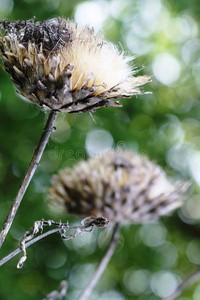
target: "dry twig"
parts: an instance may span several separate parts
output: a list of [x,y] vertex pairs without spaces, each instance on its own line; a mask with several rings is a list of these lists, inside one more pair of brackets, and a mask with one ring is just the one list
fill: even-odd
[[68,287],[68,284],[66,280],[62,280],[60,284],[59,290],[61,291],[59,291],[55,290],[50,293],[44,298],[41,300],[50,300],[61,299],[66,295]]
[[57,113],[56,111],[51,111],[48,118],[47,122],[37,147],[34,152],[33,156],[27,170],[18,192],[13,202],[7,217],[3,225],[2,229],[0,233],[0,249],[8,233],[16,214],[23,197],[35,172],[39,164],[40,160],[45,148],[50,136],[51,132],[53,131],[54,125],[56,119]]
[[183,290],[184,290],[189,286],[193,284],[193,283],[199,279],[200,275],[200,269],[197,269],[195,272],[188,277],[179,285],[178,286],[174,292],[170,295],[163,299],[164,300],[172,300],[174,299],[181,294]]
[[[26,248],[45,237],[52,234],[56,232],[60,233],[62,238],[66,240],[72,239],[76,237],[77,235],[93,231],[95,226],[101,228],[106,227],[109,222],[106,218],[100,217],[94,218],[96,217],[91,216],[82,220],[81,225],[82,226],[69,226],[68,221],[67,223],[57,222],[56,222],[52,220],[44,221],[46,220],[37,221],[35,222],[33,227],[32,227],[30,232],[26,232],[23,238],[20,242],[20,248],[17,249],[5,257],[1,260],[0,261],[0,266],[4,264],[12,258],[22,251],[23,255],[20,259],[17,265],[18,268],[22,268],[24,263],[27,258]],[[43,226],[51,226],[53,225],[59,227],[48,231],[33,239],[32,239],[38,232],[43,230]],[[74,230],[76,231],[72,234],[66,237],[66,231],[69,230]],[[25,242],[30,241],[27,243]]]
[[108,247],[105,253],[96,270],[91,280],[82,293],[78,300],[86,300],[89,296],[96,285],[99,279],[103,273],[107,266],[113,254],[116,247],[118,241],[119,225],[117,222],[114,227],[112,237]]

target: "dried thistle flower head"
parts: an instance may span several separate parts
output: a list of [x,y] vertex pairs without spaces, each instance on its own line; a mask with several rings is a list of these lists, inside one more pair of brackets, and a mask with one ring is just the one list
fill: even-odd
[[0,55],[4,63],[5,69],[11,76],[12,80],[17,87],[19,92],[30,101],[44,108],[71,113],[79,112],[92,111],[99,107],[106,106],[119,106],[119,102],[109,100],[112,98],[127,97],[142,93],[138,87],[150,81],[149,76],[143,76],[133,77],[134,73],[129,64],[131,57],[126,57],[120,53],[114,45],[104,40],[100,34],[95,35],[93,30],[88,27],[81,28],[73,22],[62,18],[55,18],[42,22],[38,22],[34,23],[34,19],[23,21],[14,21],[12,22],[5,20],[0,23],[1,30],[0,39]]
[[55,204],[67,209],[68,213],[71,213],[83,217],[90,215],[106,217],[110,221],[125,223],[142,223],[154,220],[161,216],[166,215],[181,205],[184,199],[183,195],[189,185],[187,182],[172,185],[167,178],[163,170],[157,165],[151,162],[146,158],[130,151],[116,151],[106,152],[103,156],[79,162],[73,169],[69,168],[60,171],[58,175],[54,175],[52,181],[53,185],[50,189],[50,200]]

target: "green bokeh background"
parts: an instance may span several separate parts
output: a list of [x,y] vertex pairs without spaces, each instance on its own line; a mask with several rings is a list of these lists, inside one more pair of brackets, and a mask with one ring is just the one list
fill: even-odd
[[[82,158],[86,159],[96,144],[100,150],[108,146],[127,148],[145,155],[162,166],[173,179],[182,178],[190,179],[193,184],[185,206],[170,217],[164,218],[155,224],[145,225],[129,225],[121,229],[120,242],[108,267],[89,299],[112,300],[156,300],[168,295],[182,280],[200,266],[200,229],[199,225],[200,215],[200,103],[199,99],[200,89],[200,29],[199,25],[200,7],[199,1],[145,0],[78,1],[62,0],[0,0],[0,19],[28,19],[34,16],[39,20],[60,16],[75,18],[80,22],[90,21],[92,15],[95,27],[101,25],[106,38],[116,44],[128,54],[137,56],[134,62],[141,74],[152,75],[153,82],[142,89],[153,93],[121,101],[123,108],[103,108],[96,111],[92,118],[90,114],[65,115],[60,113],[56,124],[57,130],[52,135],[42,158],[41,163],[28,189],[0,254],[2,258],[17,247],[18,242],[35,221],[42,219],[69,220],[71,224],[79,224],[78,220],[54,210],[47,205],[44,194],[50,183],[51,175],[66,166],[72,166]],[[96,266],[107,246],[111,232],[109,228],[76,238],[72,241],[64,243],[58,235],[50,236],[28,248],[28,258],[22,270],[16,270],[19,255],[0,268],[0,300],[18,300],[41,299],[47,294],[58,287],[60,281],[65,279],[70,283],[66,299],[76,300],[92,276]],[[0,68],[0,224],[4,221],[42,131],[48,115],[34,105],[24,101],[17,95],[8,75]],[[182,293],[178,300],[200,300],[200,280]]]

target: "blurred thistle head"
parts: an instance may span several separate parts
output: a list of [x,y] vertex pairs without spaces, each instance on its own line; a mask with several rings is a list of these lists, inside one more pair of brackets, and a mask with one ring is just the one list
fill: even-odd
[[80,217],[85,217],[89,215],[100,216],[106,217],[110,222],[131,223],[142,223],[155,220],[162,216],[167,215],[172,211],[179,207],[183,202],[185,193],[189,186],[189,182],[180,182],[173,185],[167,178],[165,173],[160,167],[143,156],[134,153],[130,151],[123,151],[115,150],[107,152],[102,156],[95,158],[91,158],[87,161],[81,161],[71,169],[70,167],[60,171],[58,175],[54,175],[52,181],[53,186],[50,189],[50,200],[54,204],[66,209],[68,213],[74,214]]
[[19,93],[32,102],[44,108],[70,113],[92,111],[99,107],[106,106],[119,106],[118,102],[109,100],[124,97],[128,97],[142,93],[138,86],[142,85],[150,81],[150,77],[146,76],[142,76],[134,77],[135,72],[129,64],[132,58],[126,57],[112,44],[104,40],[100,34],[95,35],[93,30],[88,27],[81,28],[72,21],[61,18],[55,18],[42,22],[34,22],[34,19],[23,21],[14,21],[12,22],[5,20],[0,23],[1,30],[0,37],[0,56],[4,64],[4,69],[11,75],[11,79],[17,87]]

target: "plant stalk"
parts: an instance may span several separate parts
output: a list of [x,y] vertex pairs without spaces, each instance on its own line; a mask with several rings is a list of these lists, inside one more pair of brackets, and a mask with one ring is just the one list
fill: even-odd
[[[31,240],[25,244],[25,248],[27,248],[33,244],[46,237],[53,234],[61,231],[61,228],[54,228],[56,229],[52,229],[44,233],[43,233],[36,237]],[[1,266],[14,257],[21,252],[22,252],[22,249],[18,248],[6,256],[2,259],[0,261],[0,266]],[[68,226],[67,230],[80,230],[79,233],[83,230],[91,226],[89,225],[85,226]],[[67,236],[65,240],[68,240],[74,237],[75,239],[76,235],[74,233],[74,235]]]
[[49,112],[49,116],[38,145],[35,150],[32,158],[20,187],[16,196],[13,202],[9,212],[1,230],[0,235],[0,248],[1,248],[6,237],[8,233],[14,219],[20,204],[25,193],[34,174],[39,164],[41,158],[54,126],[56,118],[58,112],[54,111]]
[[199,280],[200,276],[200,269],[197,269],[197,270],[183,281],[176,289],[172,294],[163,299],[164,300],[173,300],[181,294],[183,290],[184,290],[189,286],[193,284],[198,280]]
[[119,223],[117,223],[114,225],[112,237],[108,247],[105,253],[96,270],[91,280],[82,293],[78,300],[86,300],[89,296],[94,288],[98,282],[100,278],[107,266],[115,250],[116,246],[118,242],[119,227]]

